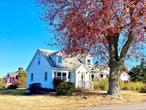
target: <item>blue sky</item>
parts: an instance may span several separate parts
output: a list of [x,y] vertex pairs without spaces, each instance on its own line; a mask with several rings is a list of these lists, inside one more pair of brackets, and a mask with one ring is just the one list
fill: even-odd
[[[39,17],[41,10],[37,3],[33,0],[0,0],[0,76],[4,76],[7,72],[11,72],[16,71],[19,66],[24,67],[22,68],[26,69],[37,48],[58,49],[60,48],[53,47],[49,47],[45,42],[50,42],[52,37],[53,37],[53,34],[48,32],[47,30],[48,28],[46,24],[42,21],[41,21]],[[128,62],[128,66],[131,67],[137,63],[134,63]]]
[[28,64],[33,56],[37,48],[41,48],[56,49],[56,48],[50,47],[44,42],[49,42],[53,35],[53,34],[48,32],[47,29],[48,29],[46,24],[42,21],[41,21],[39,17],[41,8],[37,6],[37,3],[35,3],[35,0],[0,0],[0,75],[2,76],[8,72],[15,71],[16,71],[19,66],[26,68]]

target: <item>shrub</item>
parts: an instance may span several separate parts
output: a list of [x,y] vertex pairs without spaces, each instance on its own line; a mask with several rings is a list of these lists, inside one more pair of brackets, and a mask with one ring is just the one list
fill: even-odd
[[17,89],[19,87],[16,85],[10,85],[9,84],[8,89]]
[[29,89],[30,93],[35,94],[40,94],[41,92],[41,84],[39,83],[32,83],[34,84],[30,84]]
[[72,95],[72,93],[75,89],[75,87],[73,83],[67,82],[63,82],[59,84],[56,88],[56,94],[59,95]]
[[121,89],[124,90],[130,90],[139,91],[143,88],[145,84],[142,82],[125,82],[121,81],[120,84]]
[[101,81],[96,82],[98,81],[94,81],[94,89],[101,90],[108,90],[108,81],[106,80],[99,80]]
[[[126,82],[120,81],[120,88],[123,90],[127,90],[140,91],[144,91],[146,87],[145,88],[145,83],[141,82]],[[102,80],[100,81],[96,82],[98,81],[94,81],[94,89],[101,90],[108,90],[108,81],[106,80]]]
[[59,84],[64,82],[64,80],[62,80],[59,78],[54,78],[53,82],[54,88],[55,90],[56,88]]
[[30,85],[29,90],[31,94],[45,94],[50,92],[54,92],[54,89],[42,88],[40,83],[34,83]]
[[4,89],[8,87],[7,86],[6,82],[2,79],[0,77],[0,89]]
[[140,93],[146,93],[146,86],[145,86],[141,88]]

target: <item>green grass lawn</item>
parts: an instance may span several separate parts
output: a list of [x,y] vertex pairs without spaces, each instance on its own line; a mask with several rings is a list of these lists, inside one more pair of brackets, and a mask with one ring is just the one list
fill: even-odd
[[28,90],[24,89],[0,89],[0,95],[24,95],[24,93]]

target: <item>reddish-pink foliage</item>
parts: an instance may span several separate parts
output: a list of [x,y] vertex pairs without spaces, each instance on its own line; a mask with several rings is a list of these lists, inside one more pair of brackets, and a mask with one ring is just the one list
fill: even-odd
[[[146,27],[146,13],[144,9],[145,7],[144,0],[38,0],[38,1],[45,9],[45,16],[43,16],[45,21],[49,24],[54,26],[58,34],[56,38],[56,40],[60,46],[63,46],[65,50],[70,53],[77,52],[81,52],[82,54],[85,50],[91,50],[89,51],[93,54],[98,54],[102,56],[108,56],[108,49],[111,37],[115,37],[121,35],[120,37],[126,38],[133,37],[133,42],[130,46],[129,53],[127,54],[128,58],[132,55],[135,55],[136,58],[141,55],[140,49],[141,51],[145,45],[146,47],[146,35],[145,31]],[[132,35],[129,35],[130,32],[132,32]],[[121,45],[123,44],[118,44]],[[122,46],[121,49],[123,48]]]

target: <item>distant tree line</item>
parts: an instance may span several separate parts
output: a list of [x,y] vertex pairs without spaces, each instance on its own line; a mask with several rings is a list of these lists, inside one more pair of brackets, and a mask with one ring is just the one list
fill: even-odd
[[129,75],[131,76],[131,81],[141,81],[145,83],[146,83],[146,65],[142,62],[141,64],[133,68],[129,71]]

